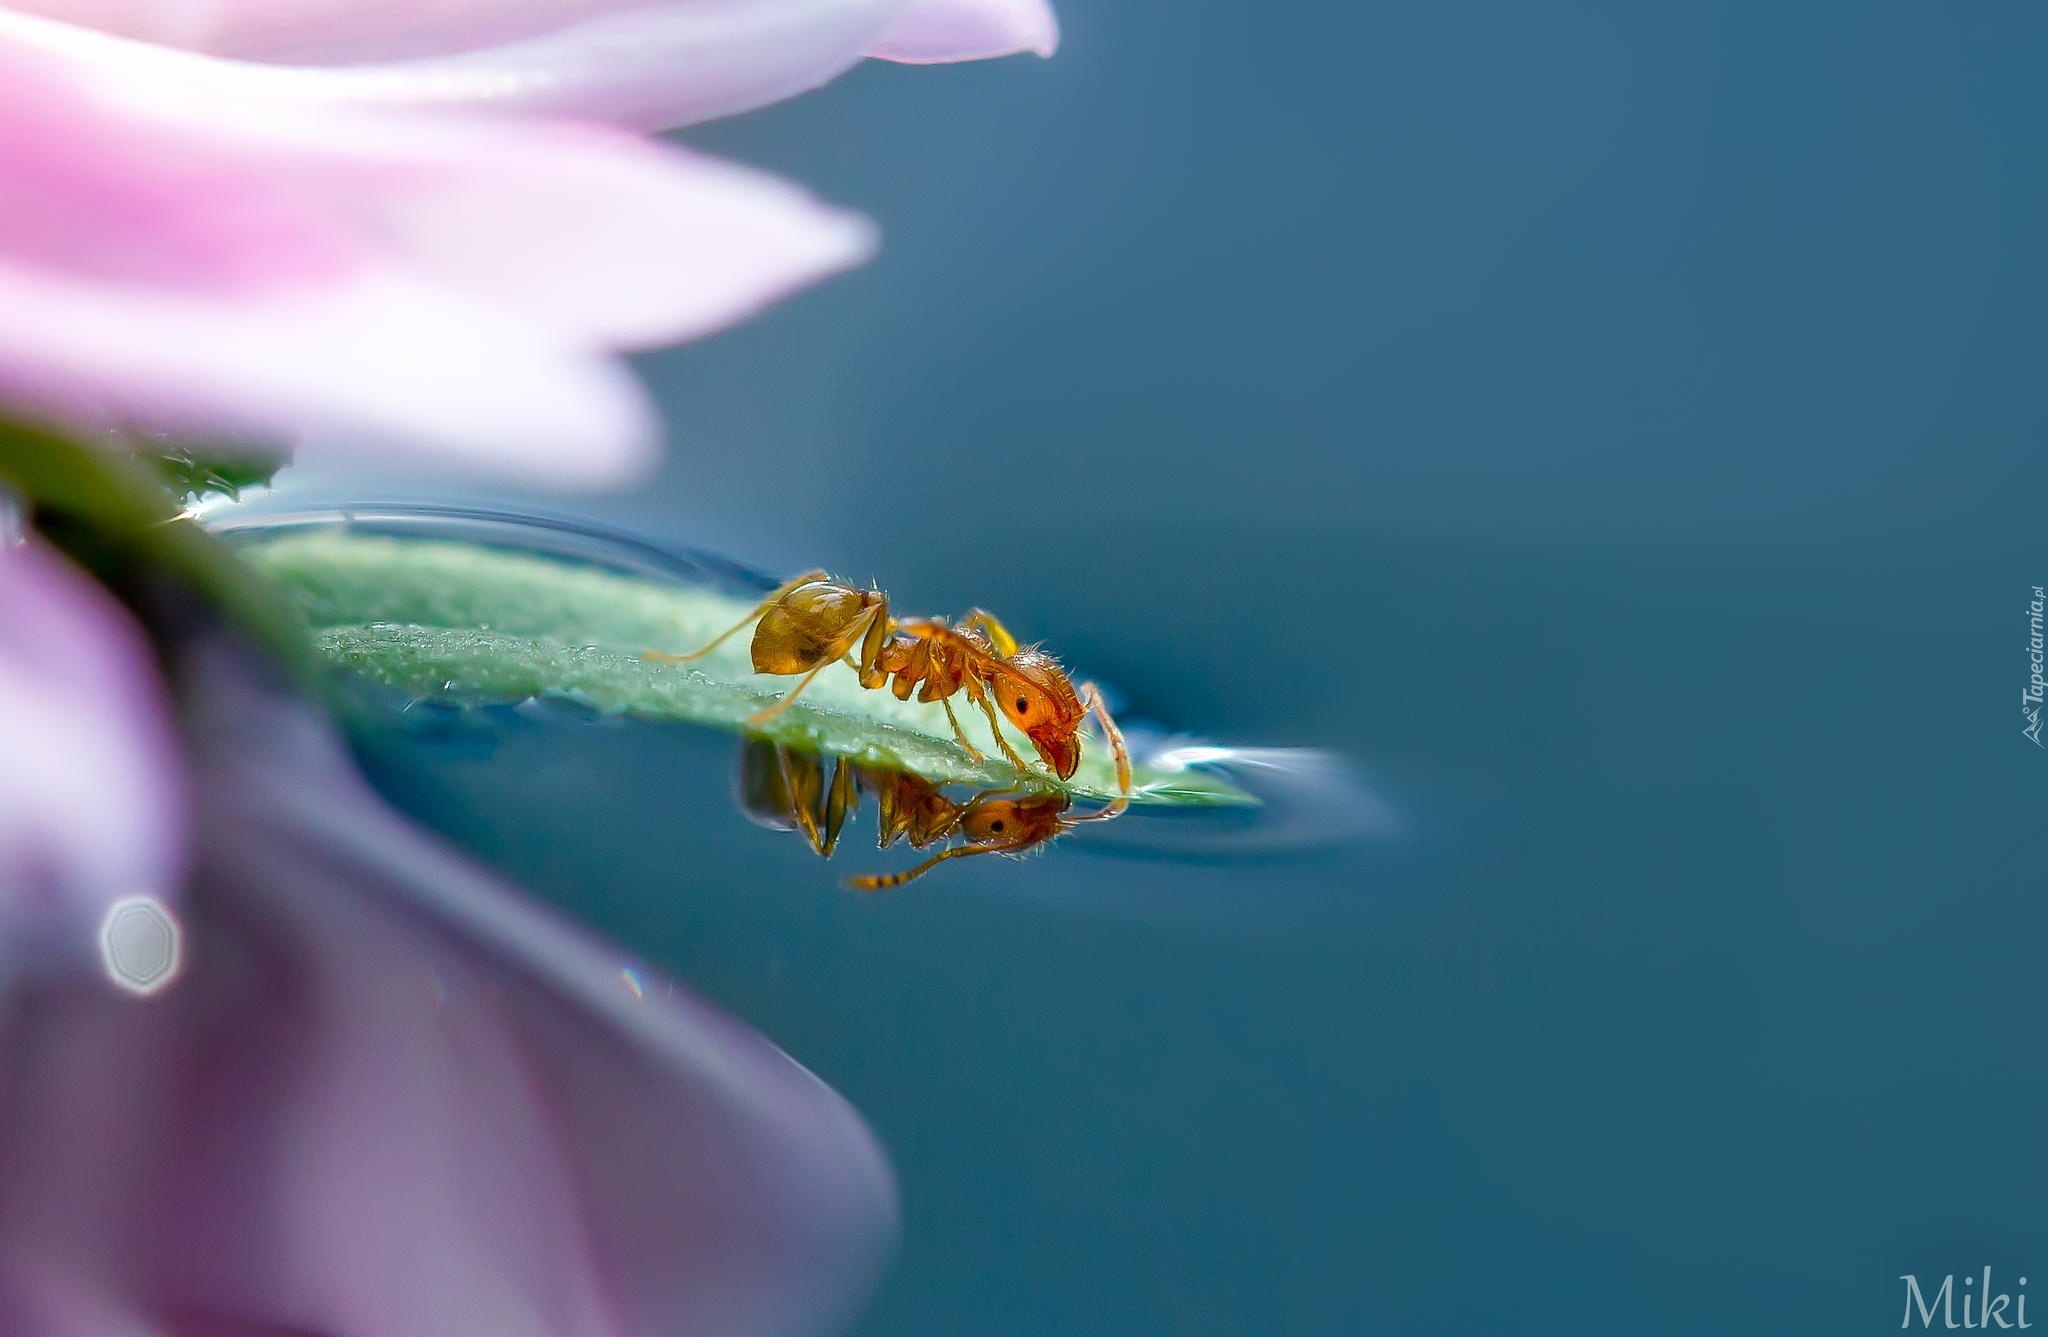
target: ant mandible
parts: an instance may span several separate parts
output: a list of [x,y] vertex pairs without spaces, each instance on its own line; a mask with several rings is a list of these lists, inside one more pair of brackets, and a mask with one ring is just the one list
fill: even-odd
[[750,650],[756,673],[804,676],[781,700],[748,719],[756,726],[787,708],[823,670],[842,660],[854,668],[864,689],[890,688],[898,699],[941,702],[958,744],[978,762],[984,755],[965,737],[951,699],[960,692],[987,716],[994,738],[1007,760],[1026,776],[1031,769],[1005,739],[997,711],[1025,734],[1050,770],[1063,781],[1074,774],[1081,758],[1080,727],[1091,713],[1112,747],[1120,793],[1130,794],[1132,766],[1121,734],[1091,682],[1077,689],[1056,660],[1036,647],[1019,647],[1011,633],[990,614],[975,608],[954,625],[941,618],[891,618],[887,595],[835,581],[820,569],[796,577],[769,594],[743,618],[697,651],[682,656],[649,651],[645,659],[681,663],[699,659],[752,623],[755,627]]

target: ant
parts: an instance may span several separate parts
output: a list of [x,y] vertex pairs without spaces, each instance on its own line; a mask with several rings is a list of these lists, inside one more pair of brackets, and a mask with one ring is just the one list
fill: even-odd
[[1044,764],[1062,781],[1074,775],[1081,757],[1080,726],[1092,713],[1112,747],[1120,793],[1131,793],[1131,766],[1122,737],[1092,682],[1077,689],[1055,659],[1036,647],[1019,647],[1013,635],[990,614],[975,608],[954,625],[941,618],[891,618],[887,595],[835,581],[820,569],[797,576],[769,594],[741,620],[695,652],[683,656],[647,651],[643,659],[681,663],[699,659],[752,623],[751,660],[756,673],[804,676],[781,700],[748,719],[757,726],[790,706],[820,672],[842,660],[854,668],[864,689],[889,688],[899,700],[940,701],[959,745],[978,762],[984,755],[965,737],[951,699],[960,692],[987,716],[995,741],[1008,761],[1026,776],[1031,770],[1005,738],[997,710],[1028,737]]
[[1017,856],[1047,844],[1079,823],[1113,818],[1125,810],[1129,800],[1118,797],[1096,812],[1068,817],[1073,800],[1060,790],[990,790],[961,803],[948,797],[939,785],[917,774],[841,758],[835,762],[828,782],[822,757],[751,735],[741,744],[736,781],[736,801],[753,821],[775,829],[800,831],[818,855],[830,858],[848,817],[859,808],[862,793],[875,797],[878,825],[877,848],[886,849],[901,839],[921,851],[959,834],[964,843],[947,846],[907,871],[850,877],[849,886],[869,892],[903,885],[949,859],[994,853]]

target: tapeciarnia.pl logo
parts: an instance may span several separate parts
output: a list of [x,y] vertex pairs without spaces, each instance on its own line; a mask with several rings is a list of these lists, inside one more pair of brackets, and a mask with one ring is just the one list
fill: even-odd
[[2041,735],[2041,712],[2044,695],[2044,651],[2044,602],[2048,602],[2048,596],[2044,596],[2044,586],[2032,586],[2033,598],[2029,607],[2030,638],[2028,647],[2031,669],[2029,684],[2023,693],[2023,712],[2027,721],[2022,733],[2039,747],[2044,746]]
[[[1905,1286],[1905,1308],[1900,1327],[1929,1329],[1939,1326],[1947,1329],[2032,1328],[2026,1314],[2026,1276],[2018,1277],[2016,1292],[1993,1291],[1991,1267],[1983,1267],[1981,1288],[1977,1276],[1963,1277],[1960,1287],[1954,1274],[1945,1275],[1931,1297],[1925,1293],[1915,1273],[1900,1275]],[[1960,1307],[1961,1321],[1955,1316]]]

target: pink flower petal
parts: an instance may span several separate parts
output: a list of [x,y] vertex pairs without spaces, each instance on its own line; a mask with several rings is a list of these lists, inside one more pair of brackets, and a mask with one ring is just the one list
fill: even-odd
[[182,787],[176,746],[150,652],[127,615],[98,585],[36,542],[10,542],[0,518],[0,770],[0,985],[26,969],[72,969],[95,958],[100,919],[116,901],[132,896],[172,897],[181,874]]
[[175,429],[301,434],[431,448],[464,462],[498,462],[551,482],[611,482],[630,475],[650,457],[655,427],[638,389],[604,351],[699,336],[866,255],[873,242],[868,226],[762,174],[597,128],[367,110],[308,95],[303,75],[168,51],[0,11],[0,292],[0,394],[70,418],[138,417]]
[[546,33],[448,55],[325,69],[324,95],[370,105],[468,109],[595,120],[641,130],[668,129],[752,110],[816,88],[858,63],[894,20],[904,0],[669,0],[619,9]]
[[442,0],[430,4],[295,0],[218,0],[195,7],[40,0],[25,7],[129,37],[238,59],[293,62],[291,66],[244,65],[255,77],[276,76],[297,94],[363,105],[553,114],[648,129],[672,127],[757,107],[816,87],[858,62],[894,21],[907,0],[550,0],[514,6],[499,0]]
[[168,429],[296,439],[306,459],[339,455],[388,460],[417,449],[459,466],[510,473],[554,485],[606,485],[634,477],[654,459],[657,425],[636,384],[622,368],[539,327],[451,295],[409,273],[367,272],[342,288],[255,298],[153,294],[69,284],[0,268],[0,398],[85,425],[118,417]]
[[1049,0],[914,0],[869,55],[907,63],[934,63],[990,58],[1025,52],[1050,57],[1058,45],[1058,25]]
[[669,10],[685,30],[715,41],[722,29],[778,30],[789,40],[802,42],[807,28],[830,29],[837,15],[851,11],[892,11],[906,0],[750,0],[726,4],[713,0],[179,0],[10,0],[9,8],[152,43],[223,56],[294,64],[335,65],[454,55],[548,35],[616,16]]
[[[200,861],[183,914],[189,949],[185,975],[144,1004],[51,984],[0,1022],[0,1320],[26,1314],[31,1337],[250,1337],[693,1337],[814,1333],[841,1317],[871,1282],[892,1231],[894,1192],[885,1162],[860,1120],[835,1094],[759,1037],[529,905],[391,815],[355,782],[335,744],[311,715],[236,688],[215,696],[202,729]],[[195,679],[219,686],[247,675],[212,663]]]
[[297,96],[384,107],[463,109],[557,115],[645,129],[667,129],[756,108],[818,87],[870,54],[907,62],[959,61],[1029,51],[1049,56],[1057,43],[1057,26],[1047,0],[523,0],[186,0],[178,5],[135,0],[13,0],[9,7],[138,40],[246,61],[279,62],[290,68],[251,67],[251,77],[282,76]]
[[[0,1333],[13,1337],[162,1337],[159,1333],[111,1297],[102,1294],[92,1285],[66,1273],[61,1263],[45,1257],[0,1257]],[[178,1337],[286,1337],[282,1334],[241,1333],[182,1334]]]

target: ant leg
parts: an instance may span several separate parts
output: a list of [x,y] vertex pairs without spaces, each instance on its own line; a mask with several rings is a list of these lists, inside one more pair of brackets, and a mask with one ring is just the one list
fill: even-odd
[[967,738],[955,713],[951,697],[941,698],[941,702],[959,746],[976,762],[984,761],[986,756]]
[[881,667],[880,660],[895,628],[894,620],[890,616],[887,596],[875,590],[870,619],[865,632],[860,641],[860,654],[857,669],[862,688],[879,689],[887,680],[890,674]]
[[1132,781],[1132,765],[1128,746],[1122,732],[1109,713],[1098,688],[1093,682],[1084,682],[1081,691],[1086,711],[1094,715],[1112,751],[1120,793],[1130,796]]
[[1132,765],[1126,740],[1105,706],[1099,690],[1093,682],[1086,682],[1081,685],[1081,695],[1086,711],[1094,716],[1111,748],[1120,795],[1098,812],[1071,820],[1079,821],[1105,819],[1118,815],[1127,808],[1132,790]]
[[800,694],[818,674],[835,662],[829,660],[810,669],[780,700],[747,718],[746,725],[757,726],[773,718],[791,705]]
[[813,851],[821,857],[829,857],[830,847],[821,836],[818,813],[822,776],[819,759],[806,754],[800,754],[787,747],[778,746],[776,750],[778,771],[788,803],[787,814],[794,829],[804,836]]
[[644,651],[641,657],[644,661],[675,663],[692,662],[709,654],[725,641],[750,624],[758,620],[769,608],[792,591],[806,583],[827,578],[829,573],[823,570],[813,570],[795,577],[767,595],[746,616],[698,650],[680,655],[654,651]]
[[1035,775],[1027,762],[1018,755],[1003,734],[1001,721],[993,704],[985,693],[975,700],[989,720],[994,738],[1005,757],[1020,773],[1028,777]]
[[847,886],[864,891],[876,891],[900,886],[924,874],[948,859],[1008,851],[1009,846],[999,844],[958,845],[934,855],[907,871],[886,874],[854,876],[847,880]]
[[851,810],[857,802],[855,787],[855,771],[853,763],[842,756],[835,764],[834,776],[825,798],[823,830],[823,857],[830,857]]
[[978,629],[988,636],[992,646],[999,655],[1006,657],[1016,654],[1019,647],[1016,638],[1002,623],[991,614],[977,607],[969,610],[957,624],[962,627]]
[[[757,726],[771,719],[789,707],[817,676],[827,668],[835,666],[840,660],[834,658],[823,660],[810,669],[778,702],[748,717],[746,723],[751,726]],[[872,609],[862,616],[871,619],[877,615]]]

